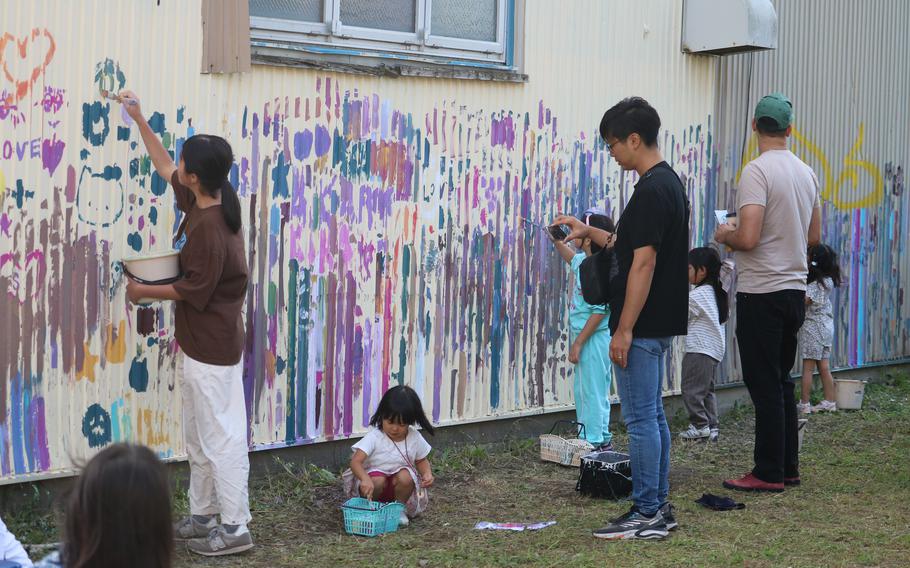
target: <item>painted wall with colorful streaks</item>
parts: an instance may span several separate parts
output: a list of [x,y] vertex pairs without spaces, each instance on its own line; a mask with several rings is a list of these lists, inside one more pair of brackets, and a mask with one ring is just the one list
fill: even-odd
[[[526,83],[382,78],[257,66],[249,74],[200,75],[201,24],[199,4],[148,1],[117,4],[46,2],[4,8],[0,45],[0,243],[0,479],[16,481],[65,472],[109,443],[128,439],[148,444],[166,458],[183,455],[172,305],[127,306],[119,258],[167,249],[180,218],[167,184],[155,174],[130,117],[98,93],[129,88],[139,93],[149,121],[168,149],[179,155],[183,140],[197,132],[220,133],[235,146],[232,180],[241,197],[252,279],[244,312],[247,330],[244,380],[251,446],[258,448],[348,437],[362,431],[388,385],[409,384],[419,392],[434,422],[444,424],[572,407],[571,368],[566,362],[569,273],[542,232],[520,219],[542,222],[598,204],[618,216],[636,180],[620,172],[596,134],[604,108],[633,91],[651,99],[666,118],[661,142],[669,159],[685,176],[694,203],[712,180],[711,103],[713,64],[678,53],[679,11],[667,14],[661,1],[636,2],[633,10],[598,2],[577,2],[568,7],[529,2],[525,25]],[[644,80],[623,52],[631,48],[663,78]]]
[[[252,279],[245,309],[247,333],[244,380],[251,446],[258,448],[344,438],[361,432],[387,386],[403,383],[417,388],[434,422],[448,424],[570,407],[573,403],[565,326],[570,276],[542,233],[520,219],[540,222],[598,204],[618,217],[631,194],[635,176],[621,173],[599,140],[596,127],[605,108],[630,92],[647,97],[665,118],[660,146],[685,181],[692,208],[691,244],[700,245],[713,231],[712,210],[732,199],[744,138],[726,134],[734,120],[720,110],[716,60],[679,53],[681,6],[660,1],[528,3],[524,39],[526,83],[383,78],[260,66],[243,75],[199,75],[202,27],[198,2],[72,3],[49,1],[4,6],[0,42],[0,412],[0,482],[66,472],[107,444],[120,440],[142,441],[167,458],[183,456],[172,306],[163,303],[141,308],[127,306],[119,258],[167,249],[180,219],[168,186],[155,173],[130,120],[99,89],[138,91],[153,128],[176,155],[185,139],[197,132],[218,133],[232,142],[236,156],[231,178],[240,192]],[[835,133],[803,113],[798,122],[808,160],[845,189],[826,192],[825,235],[841,244],[851,284],[839,292],[837,362],[848,365],[907,356],[906,274],[907,193],[903,191],[907,149],[882,136],[884,121],[865,117]],[[670,357],[667,393],[678,389],[679,346]],[[737,380],[735,354],[731,354],[720,382]],[[864,181],[867,161],[881,174],[881,184]],[[862,202],[867,187],[882,194],[879,201]]]
[[[910,198],[903,173],[910,162],[910,70],[903,55],[910,50],[910,37],[906,33],[910,18],[910,4],[899,0],[877,0],[861,5],[844,0],[823,3],[774,1],[780,21],[778,50],[725,57],[719,61],[716,96],[717,200],[720,207],[732,207],[743,163],[758,155],[757,142],[750,130],[751,113],[761,95],[780,90],[793,100],[795,115],[791,149],[814,169],[819,178],[822,201],[822,239],[838,253],[844,282],[832,295],[835,331],[830,364],[839,369],[910,358],[910,251],[907,246],[910,229]],[[724,373],[728,380],[738,379],[736,352],[726,359]]]

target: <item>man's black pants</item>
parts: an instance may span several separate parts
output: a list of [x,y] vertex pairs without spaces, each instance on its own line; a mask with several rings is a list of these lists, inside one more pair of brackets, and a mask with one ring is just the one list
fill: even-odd
[[736,330],[743,376],[755,408],[755,438],[753,475],[765,482],[780,483],[784,477],[798,477],[798,421],[793,382],[790,377],[797,353],[797,335],[805,317],[805,292],[798,290],[784,290],[765,294],[737,293],[737,321]]

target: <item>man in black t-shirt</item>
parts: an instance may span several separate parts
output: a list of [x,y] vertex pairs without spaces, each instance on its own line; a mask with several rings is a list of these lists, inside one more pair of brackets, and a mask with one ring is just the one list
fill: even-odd
[[661,539],[677,526],[668,497],[670,434],[663,409],[662,394],[665,356],[674,335],[686,335],[688,306],[688,239],[689,207],[682,184],[672,169],[663,159],[657,145],[660,120],[656,110],[640,97],[623,100],[606,112],[600,124],[600,132],[612,156],[623,169],[636,171],[640,178],[618,222],[615,235],[588,227],[572,217],[560,216],[553,222],[568,225],[572,229],[566,240],[588,237],[601,246],[614,245],[620,272],[611,280],[610,327],[613,337],[609,348],[624,418],[628,430],[633,481],[632,506],[629,512],[594,532],[595,537],[612,540],[625,539]]

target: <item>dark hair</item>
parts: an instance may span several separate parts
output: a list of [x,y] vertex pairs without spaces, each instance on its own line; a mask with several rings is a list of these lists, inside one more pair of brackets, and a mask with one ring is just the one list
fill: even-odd
[[831,278],[834,286],[839,287],[842,281],[840,268],[837,261],[837,254],[830,246],[823,244],[818,244],[809,247],[808,252],[808,258],[809,262],[807,283],[811,283],[818,280],[819,281],[826,277]]
[[624,99],[606,111],[600,123],[600,135],[606,141],[608,137],[613,137],[623,141],[633,133],[638,133],[645,145],[651,147],[656,145],[661,123],[658,113],[647,101],[640,97],[630,97]]
[[[600,214],[591,214],[587,219],[587,224],[592,227],[597,228],[612,233],[615,231],[615,226],[613,220],[608,216]],[[593,242],[591,244],[591,250],[594,255],[599,252],[604,248]]]
[[143,568],[170,568],[174,550],[173,528],[171,523],[170,492],[165,467],[152,451],[144,446],[120,443],[108,447],[91,459],[78,479],[67,503],[62,556],[66,568],[110,568],[127,566]]
[[708,284],[713,287],[719,315],[719,323],[723,324],[728,318],[728,296],[721,283],[720,276],[721,261],[718,253],[715,249],[708,247],[698,247],[689,251],[688,258],[688,264],[692,266],[695,270],[701,269],[705,269],[705,279],[697,285]]
[[756,129],[761,135],[780,137],[785,135],[787,128],[781,129],[778,124],[777,121],[769,117],[761,117],[756,120]]
[[381,429],[383,419],[398,423],[409,425],[419,424],[427,433],[434,434],[435,429],[425,415],[420,398],[414,390],[407,386],[401,385],[390,388],[383,396],[376,411],[371,418],[370,425]]
[[185,171],[189,174],[195,174],[199,179],[200,184],[207,194],[214,197],[221,193],[221,204],[224,220],[233,233],[237,233],[241,227],[241,212],[239,199],[233,187],[228,178],[233,162],[233,154],[230,144],[224,139],[218,136],[210,135],[194,135],[185,141],[182,148],[181,158],[184,162]]

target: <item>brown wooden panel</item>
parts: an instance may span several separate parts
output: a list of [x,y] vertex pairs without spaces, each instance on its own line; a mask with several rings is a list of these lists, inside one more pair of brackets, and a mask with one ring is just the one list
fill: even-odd
[[250,57],[249,8],[247,0],[202,0],[202,14],[203,44],[201,73],[229,73],[249,71],[251,66]]

